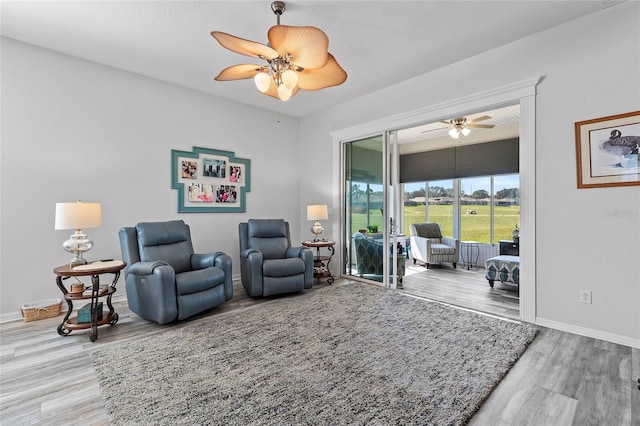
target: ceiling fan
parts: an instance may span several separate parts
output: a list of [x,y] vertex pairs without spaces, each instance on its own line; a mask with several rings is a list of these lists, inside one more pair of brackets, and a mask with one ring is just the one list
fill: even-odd
[[277,24],[269,29],[267,36],[269,41],[267,45],[237,37],[223,32],[214,31],[210,34],[225,48],[240,54],[265,60],[267,64],[243,64],[231,66],[224,69],[215,77],[215,81],[228,81],[253,78],[259,91],[264,94],[286,102],[300,90],[314,91],[342,84],[347,78],[347,74],[328,51],[329,40],[326,34],[318,28],[307,26],[290,26],[280,25],[280,17],[285,11],[285,2],[275,0],[270,6],[277,18]]
[[479,122],[493,118],[487,115],[468,120],[466,117],[458,117],[451,120],[445,120],[440,122],[452,126],[450,130],[449,129],[449,134],[452,138],[456,139],[460,137],[460,133],[461,135],[466,136],[471,132],[471,128],[492,128],[496,125],[484,124],[476,124]]

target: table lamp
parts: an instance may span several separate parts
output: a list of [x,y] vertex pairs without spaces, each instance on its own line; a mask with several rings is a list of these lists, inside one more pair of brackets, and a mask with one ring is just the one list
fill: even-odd
[[75,229],[75,233],[70,236],[70,238],[63,243],[63,248],[76,256],[69,262],[70,266],[85,264],[88,262],[84,259],[83,254],[92,248],[93,244],[82,231],[82,228],[93,228],[100,227],[102,219],[100,203],[85,203],[79,201],[70,203],[56,203],[55,224],[55,229],[60,230]]
[[328,212],[327,205],[307,205],[307,220],[311,221],[314,220],[315,222],[310,231],[315,235],[314,240],[316,242],[320,240],[319,236],[324,230],[324,229],[319,221],[328,219]]

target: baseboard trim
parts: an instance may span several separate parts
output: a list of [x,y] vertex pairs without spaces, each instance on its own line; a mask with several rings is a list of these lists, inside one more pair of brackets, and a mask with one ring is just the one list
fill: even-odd
[[[20,320],[23,320],[22,314],[21,310],[17,312],[13,312],[2,314],[0,316],[0,323],[3,323]],[[115,302],[126,301],[126,294],[120,294],[112,296],[112,301]],[[61,312],[66,312],[68,309],[68,305],[63,301],[61,308]],[[91,301],[88,298],[87,301]]]
[[638,349],[640,349],[640,339],[637,339],[629,337],[583,327],[556,321],[546,319],[538,317],[536,317],[536,325],[538,325],[567,332],[610,342]]
[[[21,311],[16,312],[12,312],[0,314],[0,323],[12,322],[13,321],[23,320]],[[124,292],[112,296],[112,301],[114,302],[127,301],[126,293]],[[237,275],[232,275],[232,281],[234,284],[239,284],[241,280],[240,274],[235,274]],[[61,312],[67,312],[67,304],[63,303],[61,308]]]

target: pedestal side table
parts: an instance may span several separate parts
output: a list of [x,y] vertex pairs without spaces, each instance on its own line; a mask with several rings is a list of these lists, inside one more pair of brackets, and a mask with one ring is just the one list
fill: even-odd
[[[307,247],[316,249],[316,255],[314,258],[314,272],[313,276],[319,280],[322,278],[327,278],[327,282],[331,285],[334,281],[334,278],[331,273],[329,266],[332,258],[335,253],[335,249],[334,248],[335,242],[330,240],[321,241],[303,241],[302,244]],[[321,255],[320,249],[325,247],[328,251],[328,255]]]
[[[67,312],[62,322],[57,328],[58,334],[62,336],[70,335],[71,331],[91,328],[90,339],[93,343],[98,337],[98,326],[107,324],[114,325],[118,322],[118,316],[111,302],[112,295],[116,292],[116,286],[121,270],[126,266],[125,262],[118,260],[92,262],[85,265],[70,266],[69,264],[56,267],[53,271],[56,276],[56,283],[61,291],[68,306]],[[70,293],[62,281],[81,276],[91,276],[91,285],[90,294],[85,293]],[[69,318],[74,309],[74,301],[90,300],[90,321],[86,323],[78,322],[78,318]],[[106,297],[106,302],[109,310],[102,318],[98,318],[98,302],[101,297]],[[113,274],[113,278],[110,284],[101,290],[99,276],[104,274]]]

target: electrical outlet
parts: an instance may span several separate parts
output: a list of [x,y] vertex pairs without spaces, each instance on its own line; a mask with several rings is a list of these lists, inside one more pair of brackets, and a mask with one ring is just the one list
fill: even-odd
[[591,304],[592,302],[592,295],[591,291],[587,290],[582,290],[581,288],[580,293],[580,302],[588,304]]

